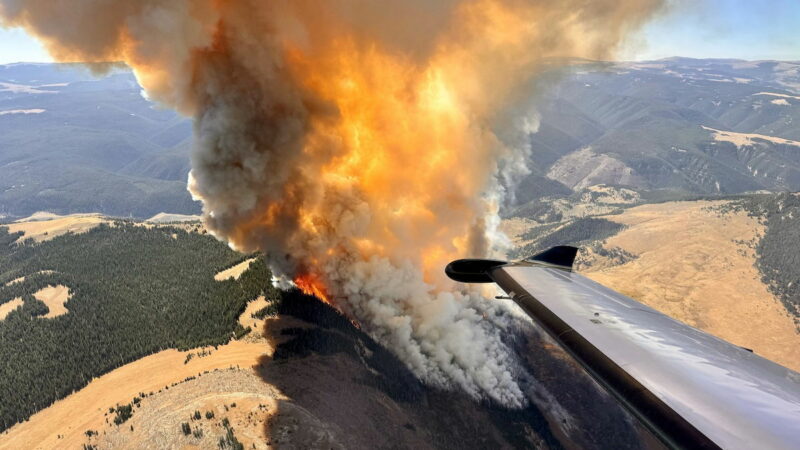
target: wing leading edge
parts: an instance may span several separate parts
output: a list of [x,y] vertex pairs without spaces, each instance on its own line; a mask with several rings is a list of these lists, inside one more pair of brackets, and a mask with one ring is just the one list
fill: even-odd
[[[800,374],[765,359],[749,351],[684,324],[572,271],[570,267],[575,254],[573,247],[558,247],[527,260],[514,263],[486,265],[484,274],[498,285],[538,323],[602,385],[666,444],[672,448],[793,449],[800,445]],[[473,262],[471,267],[481,267]]]

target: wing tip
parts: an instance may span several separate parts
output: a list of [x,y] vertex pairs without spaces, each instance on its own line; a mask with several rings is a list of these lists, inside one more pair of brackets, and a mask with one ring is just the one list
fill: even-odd
[[531,261],[545,263],[563,267],[572,268],[575,259],[578,251],[578,247],[562,245],[564,246],[556,246],[528,258],[526,260]]
[[[467,283],[490,283],[494,281],[489,274],[494,269],[509,263],[505,261],[486,259],[460,259],[451,262],[445,268],[446,275],[451,279],[458,282]],[[577,254],[578,248],[571,246],[556,246],[530,257],[525,260],[530,262],[543,263],[560,267],[571,269]]]
[[451,279],[458,282],[467,283],[490,283],[494,281],[490,278],[489,273],[494,268],[507,264],[508,262],[504,261],[485,259],[462,259],[453,261],[446,266],[445,271],[446,275]]

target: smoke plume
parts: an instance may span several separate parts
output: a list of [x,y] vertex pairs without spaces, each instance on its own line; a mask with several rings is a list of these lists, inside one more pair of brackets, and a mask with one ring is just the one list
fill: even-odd
[[528,401],[518,381],[518,369],[501,336],[508,324],[503,309],[483,299],[479,292],[452,285],[443,276],[443,267],[453,258],[487,256],[496,251],[496,210],[503,186],[512,183],[527,149],[521,136],[537,127],[528,105],[530,81],[557,58],[609,58],[620,40],[657,10],[662,0],[400,0],[136,0],[0,0],[0,24],[23,27],[43,41],[51,54],[60,61],[95,62],[122,61],[131,67],[150,97],[195,118],[196,142],[188,188],[203,202],[205,224],[217,236],[243,251],[264,250],[276,274],[328,299],[399,356],[424,382],[443,387],[457,386],[476,396],[519,407]]

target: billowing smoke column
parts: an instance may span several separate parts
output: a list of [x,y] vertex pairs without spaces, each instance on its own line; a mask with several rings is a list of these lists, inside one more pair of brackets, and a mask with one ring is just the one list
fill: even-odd
[[522,111],[530,94],[524,91],[548,58],[606,58],[626,32],[637,26],[659,7],[660,0],[388,0],[77,0],[63,3],[46,0],[0,0],[0,19],[6,26],[22,26],[41,39],[58,60],[86,62],[122,61],[131,66],[150,97],[195,118],[197,142],[192,155],[191,192],[203,201],[206,226],[217,236],[244,251],[264,250],[277,274],[327,298],[398,355],[424,381],[441,387],[458,386],[477,397],[487,397],[514,407],[527,403],[517,380],[517,368],[500,335],[507,322],[503,310],[472,291],[460,291],[443,277],[443,268],[450,259],[491,254],[500,176],[512,174],[526,148],[513,145],[514,121],[505,122],[510,107]]

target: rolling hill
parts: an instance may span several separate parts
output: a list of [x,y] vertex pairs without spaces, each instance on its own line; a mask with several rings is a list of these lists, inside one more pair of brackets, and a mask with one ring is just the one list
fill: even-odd
[[[543,87],[539,104],[541,123],[539,131],[531,136],[532,154],[529,163],[531,174],[523,183],[517,207],[542,198],[562,198],[591,186],[602,184],[630,188],[649,198],[680,198],[699,194],[720,195],[760,190],[783,191],[800,191],[800,129],[795,125],[800,117],[799,75],[800,62],[703,60],[672,58],[650,62],[624,63],[599,63],[579,61],[552,74],[556,79]],[[537,187],[537,193],[532,193],[527,186]]]
[[[506,210],[511,216],[515,207],[535,208],[539,199],[562,198],[598,184],[628,187],[648,199],[683,198],[693,195],[721,195],[761,190],[782,191],[800,190],[800,132],[794,122],[800,118],[800,62],[671,59],[652,62],[614,63],[575,61],[544,78],[537,103],[541,118],[540,130],[530,136],[533,152],[528,163],[531,173],[516,189],[516,203]],[[115,67],[98,78],[85,68],[60,64],[10,64],[0,68],[0,215],[24,217],[42,209],[59,213],[94,212],[118,216],[145,218],[160,212],[196,214],[201,210],[185,190],[192,136],[191,121],[146,100],[130,71]]]

